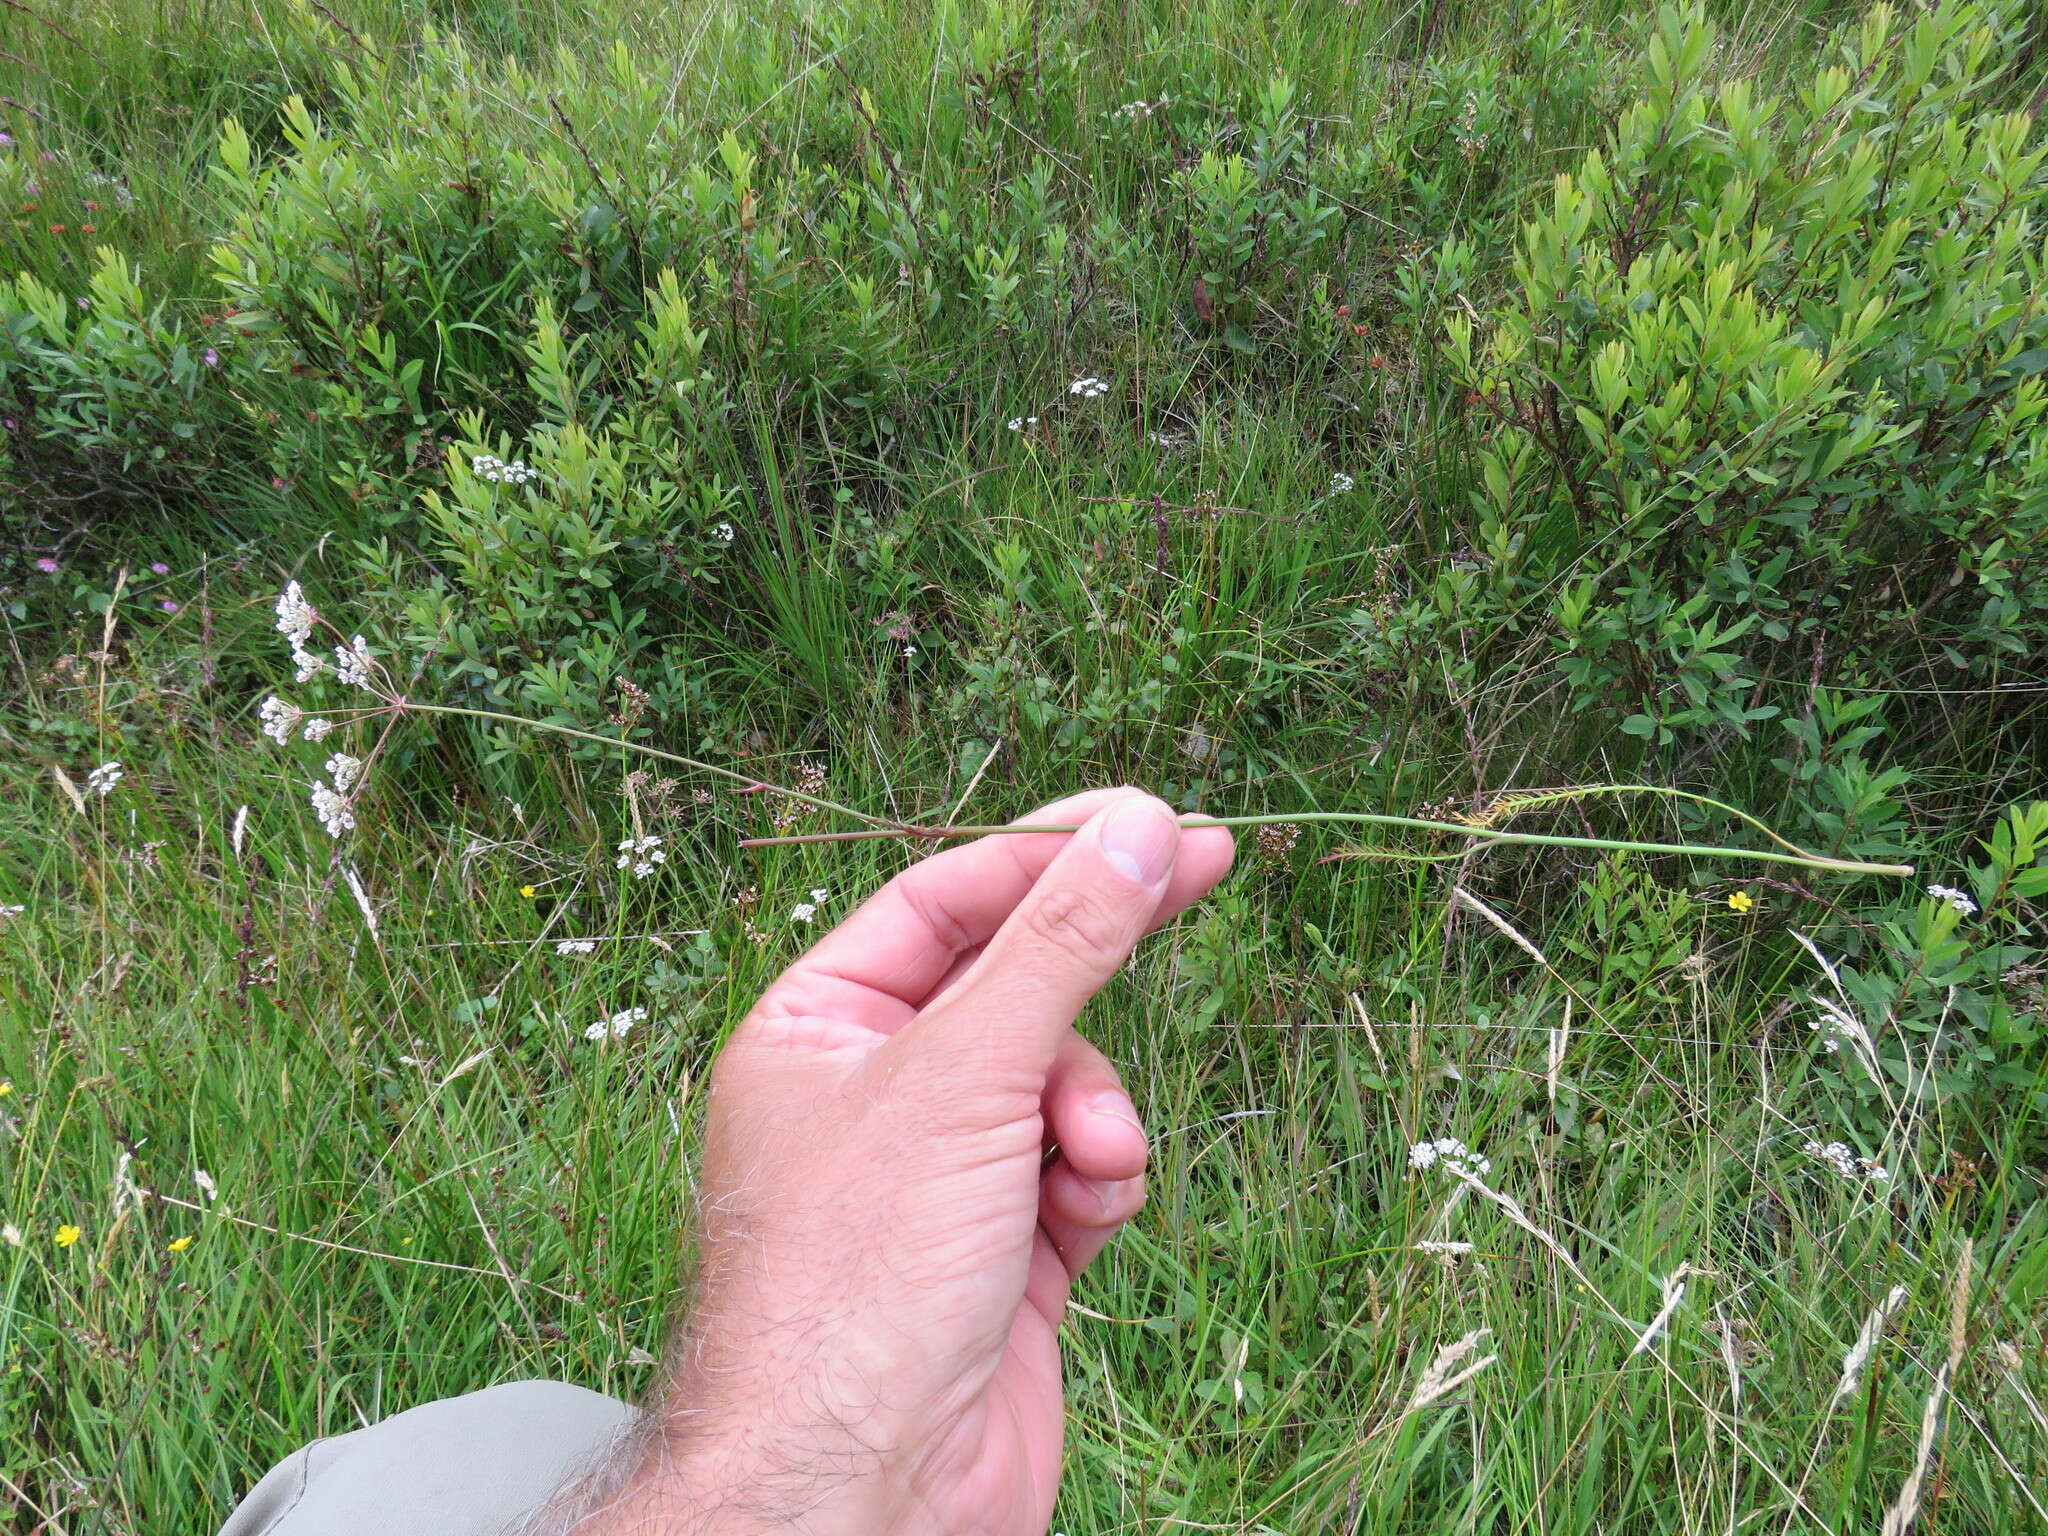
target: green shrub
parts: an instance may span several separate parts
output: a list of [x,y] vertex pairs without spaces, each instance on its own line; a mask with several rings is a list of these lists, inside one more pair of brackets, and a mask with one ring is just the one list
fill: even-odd
[[1784,712],[1779,685],[1873,670],[1920,680],[1992,679],[2048,649],[2048,340],[2039,219],[2048,194],[2048,150],[2032,118],[1993,106],[2022,18],[2017,8],[1947,0],[1908,19],[1877,5],[1802,91],[1771,98],[1717,67],[1715,33],[1698,11],[1663,11],[1648,34],[1643,92],[1576,175],[1563,175],[1527,227],[1512,300],[1490,322],[1452,316],[1450,352],[1484,422],[1480,539],[1491,573],[1448,596],[1550,646],[1574,708],[1623,707],[1623,729],[1653,745],[1739,735]]

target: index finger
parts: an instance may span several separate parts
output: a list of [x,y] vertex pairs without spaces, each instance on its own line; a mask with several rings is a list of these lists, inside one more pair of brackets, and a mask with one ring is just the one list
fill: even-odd
[[[1026,895],[1072,834],[1023,833],[988,836],[919,861],[893,878],[773,982],[756,1005],[755,1016],[830,1016],[888,1033],[900,1028],[954,971],[958,960],[987,941]],[[1182,858],[1155,914],[1155,921],[1174,916],[1202,894],[1229,863],[1230,838],[1226,829],[1190,830],[1185,836],[1197,856]],[[1117,799],[1140,793],[1128,787],[1085,792],[1056,801],[1012,823],[1083,822]]]

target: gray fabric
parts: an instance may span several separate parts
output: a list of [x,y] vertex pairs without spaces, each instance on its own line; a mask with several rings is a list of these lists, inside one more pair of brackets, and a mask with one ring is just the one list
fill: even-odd
[[219,1536],[501,1536],[622,1435],[640,1417],[637,1410],[608,1397],[565,1383],[528,1379],[425,1404],[368,1427],[311,1443],[274,1467],[235,1509]]

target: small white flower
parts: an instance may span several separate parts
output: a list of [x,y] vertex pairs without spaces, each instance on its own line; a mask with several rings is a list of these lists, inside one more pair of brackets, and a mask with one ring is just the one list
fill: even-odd
[[273,695],[266,698],[259,707],[259,719],[263,722],[262,733],[283,745],[303,715],[297,707]]
[[1846,1180],[1879,1183],[1889,1182],[1889,1171],[1874,1159],[1857,1156],[1846,1144],[1835,1140],[1824,1144],[1810,1138],[1801,1148],[1804,1153],[1827,1165],[1838,1175]]
[[325,770],[333,779],[335,791],[346,795],[359,779],[363,766],[362,760],[344,753],[335,753],[325,762]]
[[338,681],[344,685],[373,692],[370,652],[364,637],[359,634],[353,636],[346,647],[338,645],[333,649]]
[[714,527],[712,532],[714,538],[723,543],[729,544],[735,541],[736,535],[736,530],[730,522],[721,522]]
[[317,611],[304,597],[300,584],[295,580],[289,582],[275,605],[276,628],[287,640],[294,652],[302,650],[310,636],[318,616]]
[[338,839],[344,831],[351,829],[357,824],[344,796],[325,783],[315,783],[310,790],[310,802],[324,829],[333,837]]
[[1347,493],[1355,489],[1356,482],[1352,476],[1343,472],[1339,471],[1332,474],[1329,486],[1329,494],[1335,495]]
[[584,1030],[585,1038],[592,1040],[623,1037],[634,1027],[649,1017],[645,1007],[633,1007],[616,1012],[605,1019],[596,1021]]
[[1008,431],[1019,432],[1037,424],[1039,419],[1036,415],[1015,417],[1010,419],[1007,424]]
[[597,944],[593,940],[565,939],[556,943],[555,952],[561,955],[587,955],[594,952]]
[[19,1248],[23,1246],[24,1237],[20,1228],[12,1222],[0,1224],[0,1241],[11,1247]]
[[914,659],[919,653],[918,649],[915,645],[905,644],[902,650],[902,656],[906,659]]
[[1980,910],[1974,900],[1964,891],[1941,884],[1931,884],[1926,889],[1926,894],[1931,898],[1944,902],[1954,910],[1965,917],[1974,915]]
[[335,723],[323,718],[315,717],[307,720],[303,726],[302,739],[313,744],[319,742],[335,728]]
[[193,1179],[204,1200],[210,1203],[218,1199],[218,1190],[214,1180],[206,1169],[194,1169]]
[[665,863],[666,855],[662,847],[663,839],[655,834],[623,839],[617,846],[616,868],[630,870],[635,879],[646,879],[654,873],[657,866]]
[[1085,376],[1075,379],[1069,386],[1070,395],[1088,399],[1098,398],[1108,393],[1109,387],[1107,382],[1095,376]]
[[814,903],[807,902],[796,904],[791,910],[789,916],[793,923],[809,924],[814,921],[817,909]]
[[0,904],[0,921],[11,920],[24,914],[26,910],[25,905],[15,904]]
[[325,659],[316,653],[294,647],[291,658],[295,665],[295,680],[300,683],[308,682],[326,671],[328,664]]
[[1441,1164],[1450,1171],[1481,1178],[1492,1171],[1490,1160],[1478,1154],[1457,1138],[1441,1137],[1435,1139],[1417,1142],[1410,1149],[1410,1167],[1421,1171]]
[[1870,1035],[1861,1022],[1839,1005],[1826,998],[1816,995],[1811,999],[1821,1011],[1820,1017],[1809,1022],[1809,1029],[1817,1033],[1825,1050],[1830,1054],[1837,1053],[1844,1041],[1856,1047],[1859,1054],[1873,1051]]
[[822,888],[814,888],[808,893],[814,902],[822,903],[829,899],[829,892]]
[[87,789],[104,798],[110,795],[125,774],[119,760],[111,760],[100,764],[90,771],[87,777]]

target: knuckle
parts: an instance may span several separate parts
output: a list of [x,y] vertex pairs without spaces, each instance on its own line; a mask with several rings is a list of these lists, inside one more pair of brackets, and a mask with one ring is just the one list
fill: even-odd
[[1071,886],[1064,886],[1050,891],[1027,909],[1027,931],[1040,943],[1097,969],[1114,969],[1124,958],[1128,943],[1128,923],[1123,913],[1099,895]]

